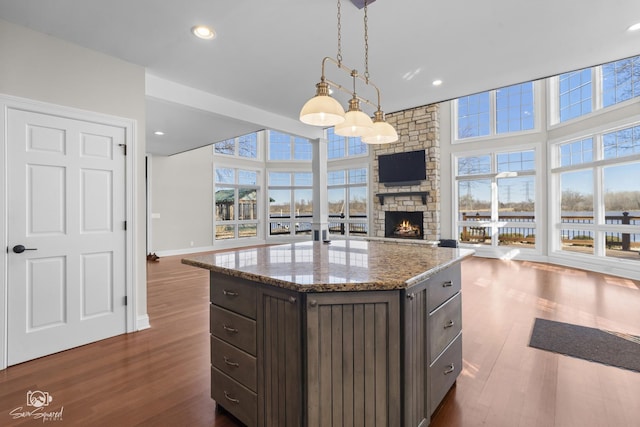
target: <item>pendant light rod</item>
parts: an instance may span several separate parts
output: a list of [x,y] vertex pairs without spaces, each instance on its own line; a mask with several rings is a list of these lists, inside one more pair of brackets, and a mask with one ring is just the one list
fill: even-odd
[[[342,91],[352,96],[355,95],[357,98],[371,106],[380,110],[381,102],[381,97],[379,88],[369,79],[362,76],[354,69],[350,69],[341,62],[339,62],[329,56],[322,59],[321,81],[329,84],[330,86]],[[366,85],[371,86],[375,89],[377,97],[377,105],[373,102],[354,93],[355,92],[333,81],[326,78],[325,71],[326,61],[332,62],[334,64],[340,69],[346,72],[350,75],[358,78],[363,81]]]
[[[363,142],[370,144],[385,144],[397,141],[399,137],[394,127],[385,121],[384,114],[381,108],[381,100],[380,89],[369,79],[369,57],[368,18],[367,7],[373,0],[364,0],[364,31],[365,71],[364,76],[360,75],[356,69],[350,69],[342,63],[341,10],[341,0],[337,0],[337,18],[338,48],[336,58],[324,57],[321,64],[321,77],[320,82],[316,84],[316,95],[305,103],[300,112],[300,120],[304,123],[316,126],[334,126],[334,131],[336,135],[351,137],[360,137]],[[325,73],[327,61],[333,63],[338,69],[348,73],[352,77],[353,91],[333,81],[327,79]],[[366,86],[371,86],[376,90],[377,104],[356,94],[356,78],[360,79]],[[349,109],[345,112],[343,107],[329,93],[330,86],[351,95],[349,102]],[[365,103],[376,109],[373,120],[360,109],[360,101]]]

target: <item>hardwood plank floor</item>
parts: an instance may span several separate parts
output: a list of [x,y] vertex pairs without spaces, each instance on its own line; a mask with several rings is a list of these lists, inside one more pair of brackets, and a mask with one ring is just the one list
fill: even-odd
[[[433,427],[513,426],[532,427],[599,426],[632,427],[640,424],[640,374],[530,348],[528,342],[535,316],[640,335],[640,282],[544,264],[474,258],[463,262],[463,372],[431,422]],[[27,412],[27,392],[37,390],[49,392],[53,398],[46,411],[58,411],[63,408],[62,421],[50,421],[49,425],[82,426],[200,426],[233,427],[241,425],[224,413],[218,413],[210,397],[208,315],[208,275],[206,271],[180,264],[181,257],[164,257],[158,262],[148,264],[148,310],[151,321],[151,329],[109,339],[0,370],[0,426],[27,426],[43,423],[32,418],[12,419],[10,412],[20,407]]]

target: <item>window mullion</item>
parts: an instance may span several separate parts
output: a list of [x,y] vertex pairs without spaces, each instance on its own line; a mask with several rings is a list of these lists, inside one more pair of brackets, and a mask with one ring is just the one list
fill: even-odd
[[592,111],[596,111],[603,108],[603,93],[602,66],[592,67]]

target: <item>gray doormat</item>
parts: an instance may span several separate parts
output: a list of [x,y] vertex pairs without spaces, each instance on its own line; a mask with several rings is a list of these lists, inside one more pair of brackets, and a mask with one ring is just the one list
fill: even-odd
[[529,346],[587,360],[634,371],[640,372],[640,337],[565,323],[536,318],[530,341]]

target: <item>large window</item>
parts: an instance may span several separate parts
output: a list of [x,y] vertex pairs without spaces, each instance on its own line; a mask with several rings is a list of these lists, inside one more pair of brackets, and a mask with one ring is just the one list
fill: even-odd
[[465,139],[518,132],[534,129],[535,125],[534,114],[534,82],[527,82],[491,91],[463,97],[456,100],[457,139],[461,140]]
[[213,144],[215,154],[220,155],[225,155],[251,159],[256,159],[258,156],[258,133],[253,133],[225,140]]
[[560,120],[561,122],[581,116],[592,111],[592,74],[591,69],[587,69],[563,74],[558,77],[559,81],[559,102]]
[[268,175],[269,219],[269,236],[294,235],[310,235],[312,231],[311,225],[313,214],[313,191],[312,187],[313,181],[311,172],[283,172],[270,171]]
[[258,222],[259,218],[258,211],[260,190],[258,184],[259,171],[253,170],[245,170],[236,168],[214,167],[214,186],[215,216],[214,223],[215,231],[214,240],[223,240],[249,238],[258,236]]
[[597,110],[609,107],[636,97],[640,96],[640,55],[594,67],[562,74],[556,77],[557,81],[557,96],[558,116],[553,121],[554,123],[566,121],[587,115]]
[[367,216],[368,209],[367,168],[354,168],[356,169],[339,170],[329,171],[328,176],[329,229],[330,234],[351,235],[366,235],[368,231]]
[[362,142],[359,137],[346,137],[335,134],[333,128],[327,129],[328,153],[328,159],[338,159],[342,158],[362,155],[366,155],[368,152],[367,144]]
[[273,161],[286,160],[309,161],[312,159],[312,148],[311,143],[308,139],[270,130],[267,134],[269,150],[269,160]]
[[630,99],[640,95],[640,56],[625,59],[602,65],[603,95],[603,107],[607,107]]
[[633,260],[639,261],[638,252],[640,248],[640,125],[622,127],[616,130],[593,134],[579,139],[559,143],[555,145],[554,167],[552,171],[557,187],[559,206],[557,212],[554,248],[565,253],[573,253]]
[[535,186],[535,153],[533,149],[515,151],[495,152],[470,156],[460,156],[456,158],[457,205],[456,210],[456,228],[461,242],[489,246],[510,246],[522,248],[534,248],[536,241]]

